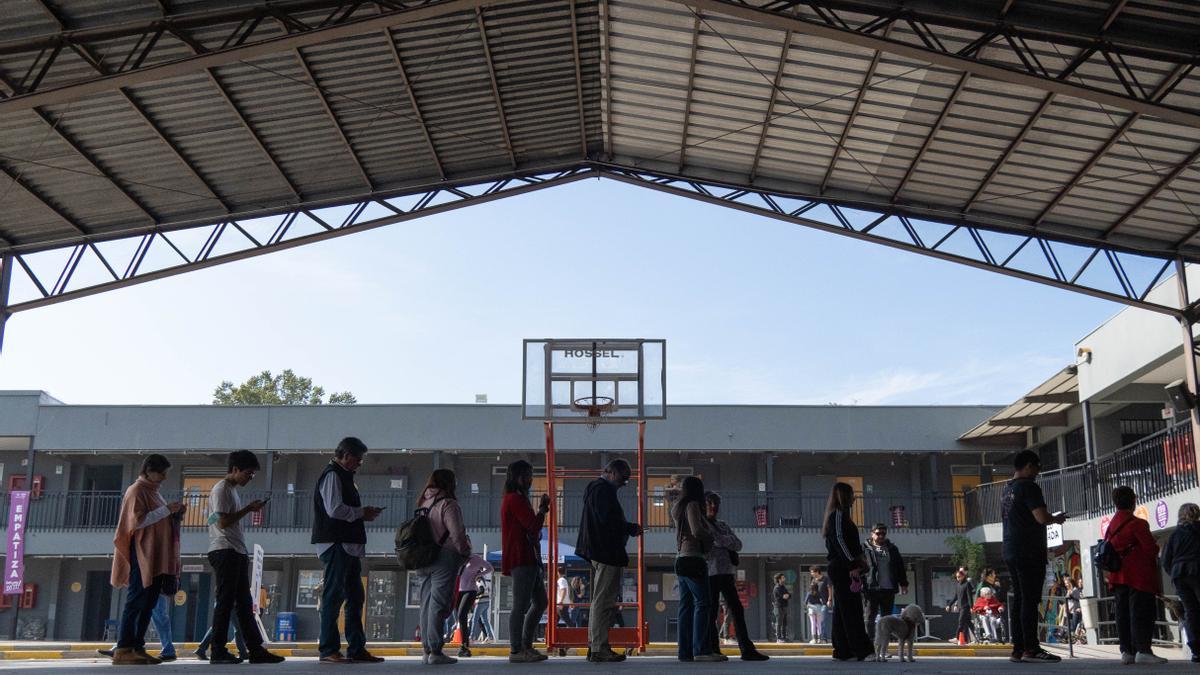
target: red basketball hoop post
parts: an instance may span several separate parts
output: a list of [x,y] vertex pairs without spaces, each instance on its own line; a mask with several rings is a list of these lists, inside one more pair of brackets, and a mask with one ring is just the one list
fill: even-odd
[[[554,422],[547,420],[544,424],[546,456],[547,494],[551,495],[547,526],[548,534],[548,612],[546,632],[546,644],[548,652],[565,649],[588,646],[588,628],[557,626],[558,608],[556,586],[559,566],[558,529],[560,521],[559,506],[561,495],[559,484],[572,479],[595,480],[596,469],[566,469],[557,467],[554,431]],[[632,602],[625,598],[616,606],[620,609],[635,607],[637,619],[635,627],[609,627],[609,642],[612,647],[635,649],[642,654],[648,642],[648,632],[645,618],[644,601],[645,534],[636,538],[636,599]],[[638,523],[644,526],[645,474],[644,442],[645,434],[645,421],[637,421],[636,468],[631,478],[634,482],[637,501],[636,517]],[[569,607],[589,608],[591,604],[570,602]]]

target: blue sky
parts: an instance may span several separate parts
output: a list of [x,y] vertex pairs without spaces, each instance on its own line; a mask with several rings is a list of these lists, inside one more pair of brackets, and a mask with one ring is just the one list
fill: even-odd
[[1009,403],[1073,360],[1073,342],[1121,309],[1106,301],[612,182],[586,181],[18,314],[10,320],[0,361],[0,388],[43,389],[69,403],[207,403],[221,379],[240,381],[261,370],[291,368],[331,390],[351,390],[362,403],[469,403],[482,392],[494,403],[519,402],[522,337],[665,337],[668,345],[668,403],[855,404]]

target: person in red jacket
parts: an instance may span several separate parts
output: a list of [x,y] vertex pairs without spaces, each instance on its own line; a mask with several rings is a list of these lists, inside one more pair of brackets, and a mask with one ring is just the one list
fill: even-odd
[[505,493],[501,508],[502,546],[501,573],[513,579],[513,604],[510,616],[510,662],[525,663],[544,661],[548,657],[532,648],[541,615],[548,604],[539,543],[541,532],[550,504],[549,494],[542,494],[536,515],[529,501],[529,491],[532,485],[533,469],[529,461],[519,460],[509,464],[506,472]]
[[1116,613],[1115,618],[1123,664],[1162,664],[1167,660],[1153,654],[1151,647],[1155,621],[1156,597],[1160,592],[1160,578],[1157,566],[1158,546],[1150,531],[1149,523],[1135,516],[1133,512],[1137,499],[1133,489],[1127,486],[1119,486],[1112,491],[1113,504],[1117,510],[1108,527],[1106,539],[1121,556],[1120,571],[1108,573],[1108,583],[1116,598]]
[[999,642],[999,629],[1002,624],[1002,614],[1005,606],[996,598],[993,588],[986,586],[980,589],[980,594],[970,611],[980,616],[987,638],[992,642]]

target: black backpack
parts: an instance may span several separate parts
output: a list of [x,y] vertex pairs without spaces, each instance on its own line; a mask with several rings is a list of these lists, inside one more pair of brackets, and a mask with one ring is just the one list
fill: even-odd
[[1114,530],[1107,532],[1104,538],[1099,541],[1093,557],[1093,561],[1101,570],[1112,573],[1119,572],[1122,566],[1122,559],[1123,553],[1119,551],[1112,545],[1110,538],[1118,532],[1127,524],[1132,521],[1132,518],[1127,520]]
[[415,509],[413,517],[399,526],[395,536],[395,546],[397,558],[401,568],[408,570],[418,570],[432,565],[436,560],[442,547],[449,535],[448,530],[439,541],[435,541],[429,515],[430,509],[444,498],[440,497],[427,507]]

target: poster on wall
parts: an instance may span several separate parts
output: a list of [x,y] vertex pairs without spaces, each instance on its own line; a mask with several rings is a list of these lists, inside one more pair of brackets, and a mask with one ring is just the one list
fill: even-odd
[[298,576],[296,602],[296,608],[317,608],[320,596],[320,589],[323,579],[323,570],[300,570]]
[[24,549],[30,492],[17,490],[10,493],[9,516],[8,522],[5,573],[3,595],[19,594],[23,593]]
[[954,576],[954,570],[932,570],[931,575],[931,597],[933,605],[940,610],[953,604],[958,588],[958,583]]
[[665,601],[678,601],[679,597],[678,582],[675,573],[663,573],[662,588],[662,599]]
[[420,589],[421,577],[412,571],[407,571],[406,596],[406,608],[420,608]]

